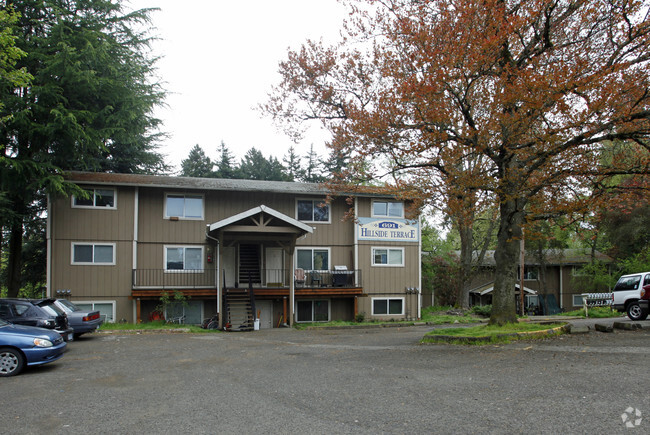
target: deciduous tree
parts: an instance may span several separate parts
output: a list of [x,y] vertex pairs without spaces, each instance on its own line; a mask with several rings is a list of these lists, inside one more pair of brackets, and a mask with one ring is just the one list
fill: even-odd
[[[499,209],[495,282],[491,323],[516,321],[514,291],[522,228],[531,220],[591,208],[608,176],[623,173],[648,174],[650,166],[649,139],[650,133],[650,27],[647,2],[636,0],[398,0],[364,1],[347,0],[352,13],[345,24],[342,43],[329,47],[310,41],[297,51],[291,51],[279,69],[284,79],[274,90],[265,109],[292,130],[306,120],[320,120],[333,133],[332,148],[351,153],[350,176],[361,179],[385,177],[390,187],[462,211],[460,196],[481,193]],[[601,153],[604,143],[614,140],[625,141],[635,148],[634,160],[603,162]],[[368,165],[368,160],[381,161],[381,165]]]

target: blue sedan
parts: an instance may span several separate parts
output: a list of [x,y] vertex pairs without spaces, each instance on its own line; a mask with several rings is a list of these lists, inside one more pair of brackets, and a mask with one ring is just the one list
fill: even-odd
[[47,329],[13,324],[0,319],[0,377],[13,376],[21,372],[25,366],[32,366],[52,362],[62,357],[67,344],[59,333]]

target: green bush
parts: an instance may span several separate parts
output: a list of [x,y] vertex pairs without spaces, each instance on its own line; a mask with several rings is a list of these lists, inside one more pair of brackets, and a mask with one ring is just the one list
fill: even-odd
[[478,315],[484,317],[490,317],[491,313],[491,310],[492,306],[490,305],[485,305],[483,306],[473,306],[470,311],[473,314]]

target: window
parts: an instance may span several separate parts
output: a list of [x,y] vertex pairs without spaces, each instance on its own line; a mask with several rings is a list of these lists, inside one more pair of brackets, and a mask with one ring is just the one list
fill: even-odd
[[373,201],[372,206],[372,217],[385,217],[404,218],[404,207],[402,202],[377,201]]
[[297,200],[297,212],[298,220],[309,222],[323,222],[330,223],[330,206],[322,200]]
[[392,266],[397,267],[404,266],[404,248],[372,248],[372,266]]
[[298,300],[296,303],[296,308],[297,322],[326,322],[330,320],[329,300]]
[[165,249],[165,270],[171,271],[203,270],[203,247],[166,246]]
[[71,301],[78,307],[85,311],[99,311],[100,315],[105,322],[109,323],[113,323],[115,320],[115,301]]
[[115,265],[115,244],[83,243],[72,243],[72,264],[83,265]]
[[167,319],[184,316],[183,323],[192,325],[199,325],[202,323],[203,305],[203,301],[197,300],[188,300],[183,303],[179,302],[174,302],[167,306],[164,314]]
[[321,248],[297,248],[297,263],[296,267],[305,270],[329,270],[329,250]]
[[185,219],[203,219],[203,197],[199,195],[168,194],[166,197],[165,208],[165,218],[175,217]]
[[573,306],[583,306],[583,297],[579,294],[575,294],[572,296],[573,300]]
[[[528,267],[524,267],[524,280],[537,280],[539,276],[537,268]],[[520,272],[520,268],[517,269],[518,277],[519,280],[521,276]]]
[[372,315],[403,315],[404,313],[403,307],[404,307],[404,298],[373,298],[372,303]]
[[116,192],[112,189],[84,189],[89,194],[88,198],[78,198],[73,195],[73,207],[84,208],[116,208],[115,204]]

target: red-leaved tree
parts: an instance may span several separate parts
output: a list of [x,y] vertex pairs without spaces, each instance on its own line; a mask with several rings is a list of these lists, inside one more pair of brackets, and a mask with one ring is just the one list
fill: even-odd
[[[334,134],[330,147],[352,157],[341,181],[381,179],[389,189],[443,206],[462,219],[471,217],[480,201],[499,207],[495,281],[491,322],[500,324],[516,321],[514,292],[522,229],[528,220],[594,208],[598,187],[607,185],[606,179],[615,174],[648,174],[650,166],[649,138],[650,134],[650,26],[647,1],[629,0],[346,0],[351,13],[343,26],[341,43],[330,47],[310,41],[279,65],[283,80],[274,88],[264,109],[289,130],[299,129],[306,120],[319,120]],[[602,149],[612,141],[628,142],[634,149],[634,159],[603,159]]]

